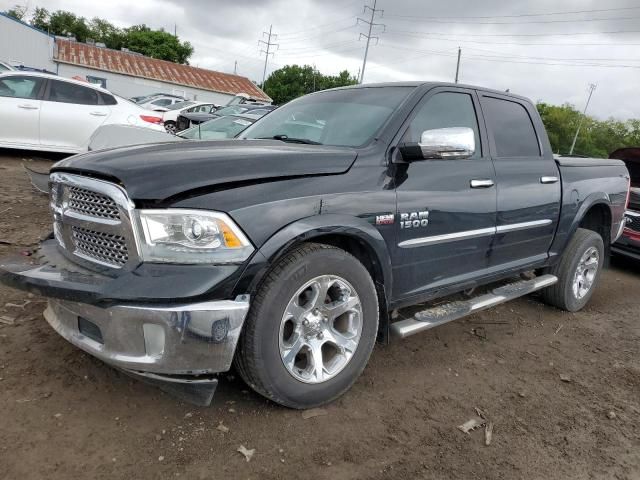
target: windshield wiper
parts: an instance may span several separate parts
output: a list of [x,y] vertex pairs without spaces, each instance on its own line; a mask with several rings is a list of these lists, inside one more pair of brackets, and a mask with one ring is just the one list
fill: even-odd
[[283,134],[278,134],[280,135],[275,135],[271,137],[259,137],[256,139],[268,139],[277,140],[290,143],[308,144],[313,145],[322,145],[322,143],[307,139],[299,138],[294,138]]

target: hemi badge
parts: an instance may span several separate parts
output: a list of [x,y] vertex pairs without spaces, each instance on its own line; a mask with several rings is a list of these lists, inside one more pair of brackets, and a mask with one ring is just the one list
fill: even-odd
[[394,214],[386,214],[384,215],[377,215],[375,220],[375,224],[378,225],[389,225],[394,223],[395,218]]

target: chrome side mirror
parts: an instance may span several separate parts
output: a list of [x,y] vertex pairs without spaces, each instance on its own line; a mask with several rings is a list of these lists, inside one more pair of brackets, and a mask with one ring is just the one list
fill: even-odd
[[424,159],[466,159],[472,157],[475,152],[475,136],[474,132],[471,128],[463,127],[453,127],[451,128],[446,128],[427,130],[422,133],[419,145]]

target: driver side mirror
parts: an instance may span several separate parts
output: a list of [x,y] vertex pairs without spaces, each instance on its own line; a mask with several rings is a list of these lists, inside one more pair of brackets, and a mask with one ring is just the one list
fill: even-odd
[[473,156],[475,152],[475,133],[471,128],[463,127],[438,128],[422,132],[420,143],[403,143],[399,145],[399,149],[402,155],[402,159],[406,161],[413,161],[431,159],[467,159]]

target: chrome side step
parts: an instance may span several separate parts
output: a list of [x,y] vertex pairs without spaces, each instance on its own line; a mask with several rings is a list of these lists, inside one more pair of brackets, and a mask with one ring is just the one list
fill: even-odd
[[543,275],[531,280],[523,280],[497,287],[489,293],[467,300],[455,301],[418,312],[412,318],[392,323],[390,327],[391,336],[398,338],[404,338],[412,335],[489,308],[497,305],[534,292],[557,283],[558,279],[555,275]]

